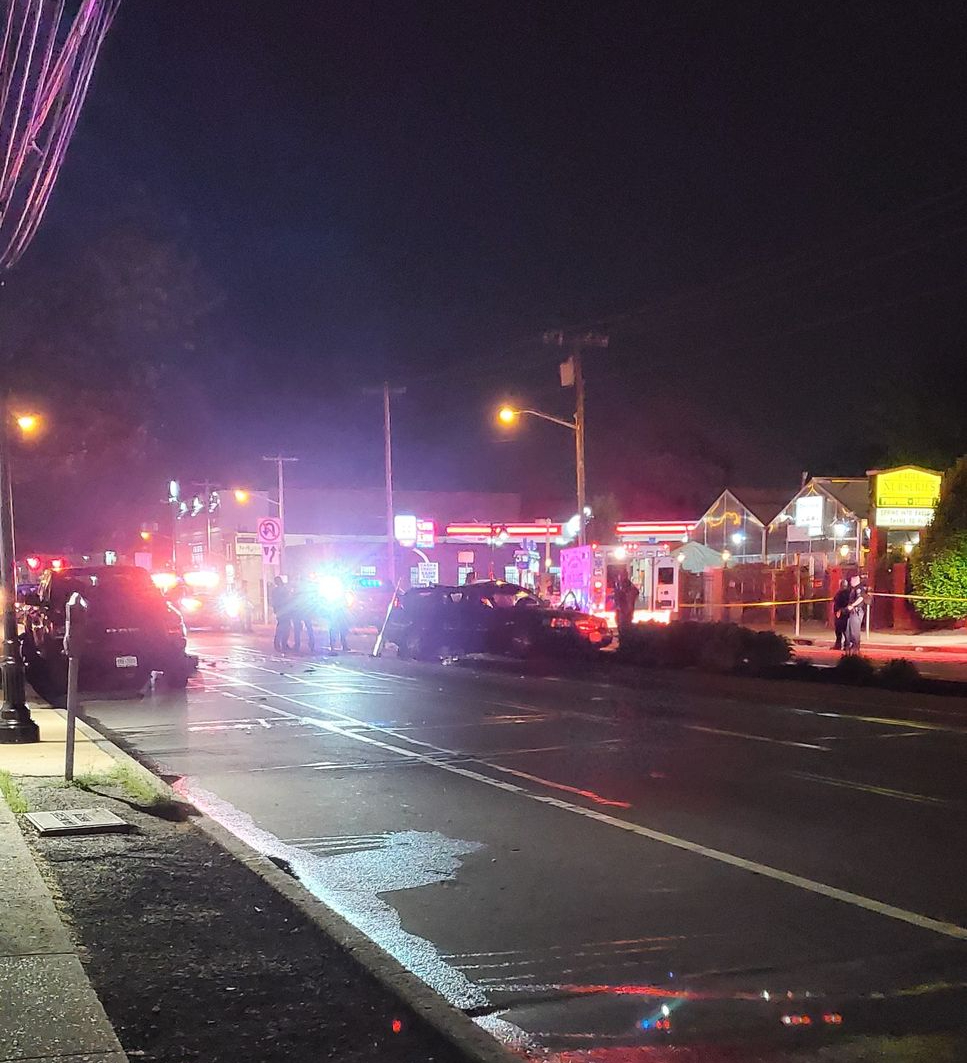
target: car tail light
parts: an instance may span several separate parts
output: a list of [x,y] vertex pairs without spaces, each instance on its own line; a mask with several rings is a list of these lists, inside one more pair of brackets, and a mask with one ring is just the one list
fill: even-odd
[[573,625],[570,619],[562,617],[552,617],[550,621],[550,628],[569,628]]

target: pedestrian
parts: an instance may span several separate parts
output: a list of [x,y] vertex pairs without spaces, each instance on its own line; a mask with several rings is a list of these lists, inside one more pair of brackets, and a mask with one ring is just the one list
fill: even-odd
[[622,571],[616,581],[613,593],[615,617],[619,635],[626,634],[632,625],[636,603],[639,596],[639,591],[637,587],[629,578],[627,572]]
[[854,655],[859,653],[863,621],[866,609],[865,593],[860,575],[854,575],[850,581],[850,587],[847,605],[847,620],[845,644],[847,654]]
[[329,638],[329,649],[331,653],[337,652],[337,648],[344,652],[349,652],[348,642],[349,616],[347,598],[345,592],[331,602],[328,612]]
[[300,576],[296,576],[293,599],[294,652],[300,653],[302,648],[302,635],[304,630],[306,637],[306,649],[309,654],[315,654],[315,633],[313,627],[313,615],[316,609],[316,596],[312,587]]
[[470,585],[476,582],[477,577],[474,568],[469,568],[471,569],[466,570],[464,578],[464,585]]
[[850,585],[848,579],[841,579],[839,588],[833,598],[832,605],[834,620],[835,650],[842,650],[846,634],[848,617],[847,609],[850,593]]
[[281,575],[277,575],[274,579],[271,594],[271,606],[276,617],[276,627],[274,637],[274,648],[276,652],[283,653],[289,649],[289,637],[293,624],[291,591]]

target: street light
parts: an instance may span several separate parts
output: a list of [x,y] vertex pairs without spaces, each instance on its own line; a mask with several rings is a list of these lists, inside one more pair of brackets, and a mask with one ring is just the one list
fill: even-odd
[[250,491],[243,489],[236,489],[232,492],[236,502],[240,504],[246,504],[250,499]]
[[[0,709],[0,743],[5,744],[40,742],[39,728],[31,716],[26,701],[25,677],[16,612],[16,575],[10,446],[8,430],[8,412],[5,404],[0,404],[0,590],[2,594],[2,619],[3,639],[0,671],[2,675],[3,699]],[[17,426],[23,434],[32,434],[39,429],[42,420],[35,414],[21,414],[16,417]]]
[[497,419],[500,424],[508,427],[514,425],[521,416],[531,416],[564,427],[575,433],[576,453],[576,489],[578,508],[578,545],[585,545],[586,537],[585,468],[585,438],[583,400],[583,395],[577,406],[573,421],[567,420],[532,409],[520,409],[507,405],[501,406],[497,412]]

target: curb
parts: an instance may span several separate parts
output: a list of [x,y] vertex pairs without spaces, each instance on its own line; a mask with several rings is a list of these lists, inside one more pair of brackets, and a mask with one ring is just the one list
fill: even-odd
[[[385,988],[395,995],[472,1063],[521,1063],[521,1056],[504,1047],[463,1012],[452,1005],[350,923],[311,894],[301,883],[199,809],[190,820],[215,842],[281,894],[355,959]],[[128,753],[84,720],[77,718],[77,726],[98,747],[135,771],[152,786],[171,799],[184,802],[183,798],[144,763]]]

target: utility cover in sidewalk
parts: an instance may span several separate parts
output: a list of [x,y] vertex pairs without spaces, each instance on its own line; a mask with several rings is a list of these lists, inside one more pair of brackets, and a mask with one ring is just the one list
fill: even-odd
[[129,826],[126,822],[109,810],[96,808],[94,809],[75,809],[27,813],[26,817],[41,835],[98,833],[127,830]]

